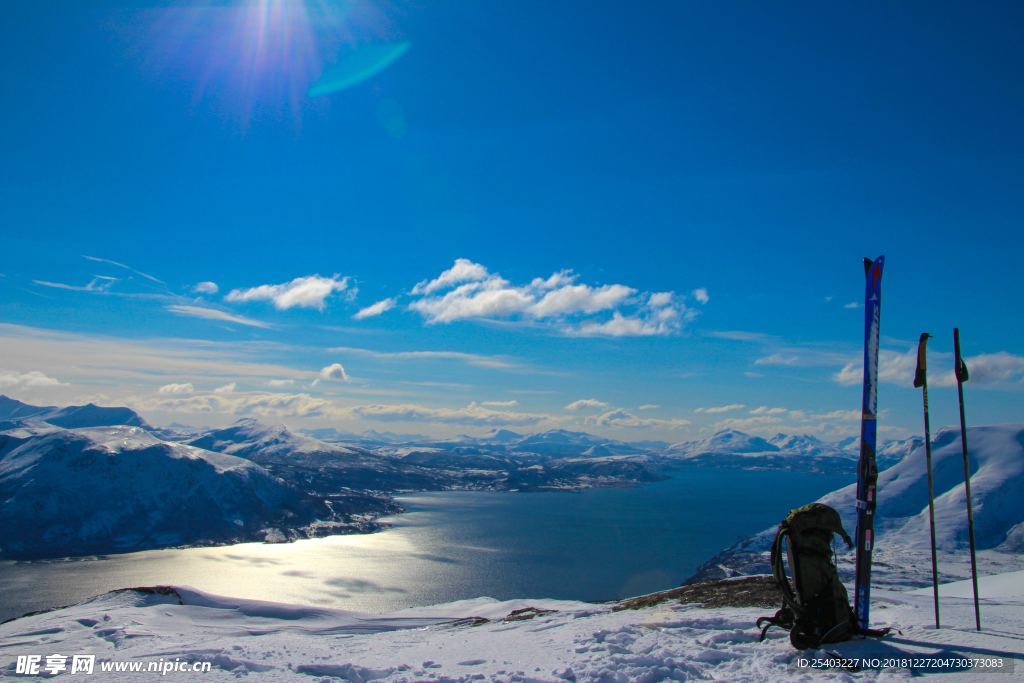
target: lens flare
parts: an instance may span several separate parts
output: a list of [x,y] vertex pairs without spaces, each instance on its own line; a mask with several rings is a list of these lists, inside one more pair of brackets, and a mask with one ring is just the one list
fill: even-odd
[[409,43],[400,39],[382,6],[372,1],[345,2],[322,0],[241,0],[237,2],[177,5],[146,11],[142,66],[162,78],[191,84],[193,106],[207,104],[248,126],[253,120],[291,115],[298,125],[309,98],[337,93],[367,80],[389,67],[409,49]]
[[404,54],[409,48],[408,41],[392,44],[370,45],[345,49],[334,64],[329,66],[309,90],[308,94],[312,97],[330,94],[351,87],[368,79],[387,68]]

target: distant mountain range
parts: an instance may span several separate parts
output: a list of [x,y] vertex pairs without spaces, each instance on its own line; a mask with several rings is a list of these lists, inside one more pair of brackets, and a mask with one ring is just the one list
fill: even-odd
[[[178,424],[157,430],[129,407],[73,406],[34,406],[0,395],[0,557],[56,556],[188,544],[224,543],[242,540],[275,540],[377,529],[376,516],[401,510],[391,495],[402,492],[451,489],[529,491],[632,485],[664,478],[669,470],[692,466],[853,472],[857,452],[807,435],[777,435],[767,439],[733,430],[721,431],[707,438],[673,444],[652,441],[625,442],[576,431],[554,429],[527,435],[499,428],[478,437],[464,436],[447,439],[374,432],[352,435],[329,430],[315,430],[323,439],[245,418],[226,428],[196,429]],[[895,462],[919,441],[887,443],[881,457]]]

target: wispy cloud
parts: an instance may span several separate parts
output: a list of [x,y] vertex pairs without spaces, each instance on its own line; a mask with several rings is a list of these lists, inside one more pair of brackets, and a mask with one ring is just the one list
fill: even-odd
[[658,408],[661,406],[658,404],[641,404],[637,409],[642,411],[647,410],[653,410]]
[[391,422],[419,422],[481,426],[525,426],[536,425],[548,420],[548,416],[521,412],[493,410],[474,403],[462,408],[438,408],[412,404],[377,404],[356,406],[344,409],[357,416],[371,420]]
[[322,310],[325,306],[326,299],[334,293],[346,291],[349,286],[349,278],[336,275],[328,278],[316,275],[295,278],[289,282],[278,284],[267,284],[245,289],[233,289],[224,299],[232,302],[269,301],[280,311],[298,307]]
[[695,300],[702,304],[706,304],[709,302],[710,298],[707,288],[700,287],[693,290],[692,294]]
[[779,340],[775,336],[760,332],[737,330],[711,330],[703,332],[704,336],[725,340],[767,344]]
[[777,431],[780,425],[784,423],[783,418],[776,416],[762,415],[744,418],[729,418],[718,421],[714,425],[715,430],[731,429],[750,432]]
[[209,281],[204,281],[196,283],[192,288],[193,293],[214,295],[219,292],[219,287],[215,282]]
[[494,408],[506,408],[518,406],[519,402],[518,401],[513,399],[514,400],[496,401],[481,401],[480,404],[482,406]]
[[86,255],[82,255],[82,258],[91,261],[115,266],[133,273],[158,284],[165,284],[163,281],[150,274],[143,272],[123,263],[108,259]]
[[355,354],[382,360],[448,360],[460,362],[471,366],[507,370],[518,370],[524,367],[521,363],[504,356],[494,356],[452,351],[400,351],[396,352],[380,351],[355,347],[332,347],[327,350],[333,353],[344,353]]
[[788,409],[784,407],[776,407],[760,406],[749,411],[751,415],[779,415],[787,413]]
[[372,317],[378,316],[394,308],[396,302],[396,298],[386,298],[362,309],[352,316],[355,320],[361,320]]
[[39,371],[33,370],[22,372],[0,368],[0,388],[4,389],[19,388],[31,388],[61,386],[66,386],[66,384]]
[[702,407],[696,408],[694,412],[698,413],[713,414],[720,414],[740,410],[746,407],[745,404],[734,403],[720,406]]
[[239,416],[253,415],[265,417],[296,417],[303,418],[316,417],[335,412],[329,401],[304,394],[288,394],[253,392],[211,392],[184,396],[160,396],[156,398],[142,399],[139,404],[143,409],[176,413],[195,413],[212,415]]
[[72,291],[99,293],[104,293],[108,291],[115,282],[117,282],[117,278],[96,275],[86,285],[72,285],[64,283],[44,280],[32,280],[35,284],[48,287]]
[[221,310],[191,305],[171,305],[166,308],[170,312],[179,315],[219,321],[232,323],[261,328],[271,328],[269,324],[246,317],[229,313]]

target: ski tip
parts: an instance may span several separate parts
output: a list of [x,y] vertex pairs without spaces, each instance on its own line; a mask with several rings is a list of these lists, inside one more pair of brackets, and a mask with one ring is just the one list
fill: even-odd
[[863,261],[865,276],[870,272],[871,267],[873,264],[873,260],[864,256]]

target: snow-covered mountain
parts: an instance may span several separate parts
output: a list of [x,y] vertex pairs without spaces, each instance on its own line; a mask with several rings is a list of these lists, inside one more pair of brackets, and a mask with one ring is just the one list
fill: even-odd
[[[977,546],[985,562],[995,570],[1017,569],[1024,547],[1024,460],[1024,423],[973,427],[968,429],[971,467],[971,484]],[[911,567],[919,582],[930,581],[930,545],[926,456],[922,443],[908,455],[879,474],[875,526],[876,538],[874,553],[877,578],[884,583],[888,574],[898,570],[904,578]],[[937,544],[944,558],[940,563],[940,572],[950,578],[961,578],[966,570],[965,560],[968,541],[962,451],[959,429],[943,429],[932,440],[932,465]],[[775,532],[774,525],[724,551],[699,569],[694,578],[715,578],[735,572],[758,573],[769,571],[767,552]],[[840,512],[845,527],[852,534],[856,527],[855,484],[851,484],[819,499]],[[840,552],[840,568],[849,571],[852,552]]]
[[339,521],[330,506],[291,487],[250,461],[185,445],[161,441],[140,427],[57,429],[35,433],[6,432],[0,446],[0,555],[11,557],[61,556],[179,545],[289,537],[289,530],[320,521]]
[[0,395],[0,421],[19,420],[44,421],[50,424],[66,428],[93,427],[124,425],[151,428],[135,411],[127,407],[104,407],[90,403],[80,406],[55,407],[51,406],[35,406]]
[[778,452],[779,448],[765,439],[747,434],[737,430],[725,429],[703,439],[679,442],[671,445],[668,449],[667,454],[680,459],[688,459],[706,455],[734,455],[738,454]]
[[703,439],[680,442],[672,445],[665,452],[665,456],[679,462],[703,466],[736,467],[748,469],[797,469],[809,471],[844,472],[853,470],[856,462],[850,453],[810,435],[794,435],[778,434],[768,439],[727,428]]
[[795,453],[810,457],[833,456],[847,456],[837,444],[827,443],[812,435],[788,435],[779,433],[767,440],[771,444],[777,447],[779,451]]
[[435,473],[397,459],[385,457],[354,445],[326,442],[293,432],[283,425],[266,425],[254,419],[241,419],[230,427],[213,430],[186,442],[190,445],[247,459],[260,464],[292,483],[323,493],[332,493],[340,489],[405,490],[419,488],[442,488],[440,478]]

